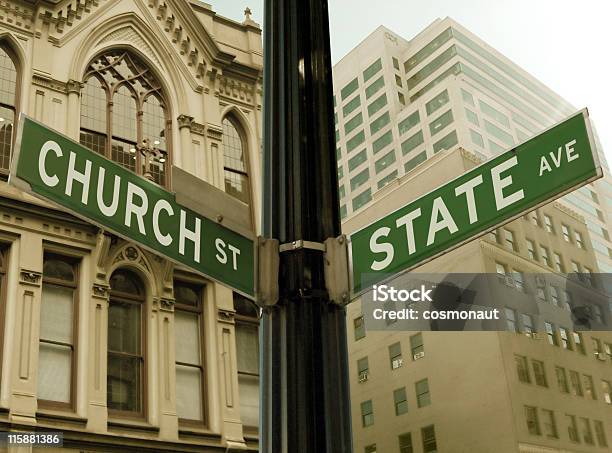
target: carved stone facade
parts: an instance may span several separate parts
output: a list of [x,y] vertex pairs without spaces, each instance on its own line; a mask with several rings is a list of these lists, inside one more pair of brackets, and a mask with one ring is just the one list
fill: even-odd
[[[242,424],[234,318],[234,296],[231,290],[181,267],[164,258],[23,193],[8,184],[0,175],[0,255],[4,258],[0,271],[0,337],[3,341],[0,358],[0,430],[63,430],[66,447],[61,451],[197,452],[257,451],[257,433]],[[242,129],[251,194],[253,216],[260,208],[260,144],[262,65],[261,28],[247,15],[242,23],[218,16],[208,4],[194,0],[89,0],[0,1],[0,43],[11,55],[17,69],[16,114],[24,113],[77,141],[80,137],[81,109],[87,67],[100,53],[124,48],[138,56],[155,73],[168,100],[166,121],[171,163],[211,184],[216,191],[224,191],[223,119],[231,114],[233,124]],[[116,272],[128,270],[143,282],[142,335],[143,412],[137,417],[124,417],[108,405],[109,379],[108,355],[112,339],[112,308],[118,296],[112,280]],[[71,346],[70,403],[53,405],[39,397],[44,377],[40,371],[45,307],[49,281],[45,262],[59,257],[75,269],[73,287],[74,342]],[[190,288],[198,288],[201,346],[202,414],[198,422],[182,420],[177,394],[181,389],[176,373],[180,357],[179,336],[187,333],[177,317],[188,312],[174,289],[178,280]],[[253,225],[252,234],[258,234],[258,224]],[[221,200],[231,195],[217,192]]]

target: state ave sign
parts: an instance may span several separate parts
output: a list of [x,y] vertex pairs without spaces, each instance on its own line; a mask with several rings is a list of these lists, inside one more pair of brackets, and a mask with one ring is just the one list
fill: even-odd
[[351,235],[350,240],[352,263],[352,292],[357,295],[367,290],[371,286],[432,259],[539,206],[551,201],[576,188],[601,177],[602,173],[592,137],[587,111],[583,110],[524,143],[490,160]]
[[12,161],[9,182],[25,191],[62,207],[79,217],[128,240],[136,242],[148,249],[231,287],[249,297],[254,298],[254,280],[255,266],[254,241],[192,211],[176,202],[174,194],[35,121],[23,115],[20,120],[16,149]]

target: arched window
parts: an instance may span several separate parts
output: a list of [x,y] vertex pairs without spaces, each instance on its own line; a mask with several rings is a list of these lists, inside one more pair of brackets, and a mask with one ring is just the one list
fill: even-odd
[[239,127],[233,119],[226,117],[222,121],[223,131],[224,165],[225,183],[225,189],[227,193],[248,204],[250,203],[250,188],[247,168],[246,154],[247,150]]
[[6,173],[10,167],[10,163],[14,123],[17,113],[17,86],[18,74],[14,58],[11,50],[4,44],[0,42],[0,172]]
[[112,159],[126,168],[145,176],[161,185],[167,185],[166,171],[169,141],[168,136],[170,130],[168,112],[160,84],[148,67],[138,56],[125,49],[109,51],[100,55],[91,62],[84,77],[85,81],[81,99],[81,123],[80,142],[94,151]]
[[121,269],[114,272],[110,280],[110,296],[108,318],[108,364],[107,387],[107,403],[108,409],[120,415],[144,415],[144,402],[145,390],[144,386],[145,364],[144,338],[145,332],[145,291],[141,279],[129,270]]

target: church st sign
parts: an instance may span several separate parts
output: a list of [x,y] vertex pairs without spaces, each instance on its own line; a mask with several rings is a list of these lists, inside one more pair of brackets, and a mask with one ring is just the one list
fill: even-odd
[[176,202],[174,194],[35,121],[22,115],[19,126],[16,149],[13,157],[9,182],[20,189],[60,206],[75,215],[121,237],[139,244],[153,252],[192,269],[222,283],[252,298],[254,294],[254,274],[255,270],[254,241],[226,228],[219,223],[203,217]]
[[491,230],[602,176],[590,127],[587,111],[583,110],[524,143],[490,160],[351,235],[350,239],[352,263],[352,292],[358,295],[373,285],[434,258],[486,232]]

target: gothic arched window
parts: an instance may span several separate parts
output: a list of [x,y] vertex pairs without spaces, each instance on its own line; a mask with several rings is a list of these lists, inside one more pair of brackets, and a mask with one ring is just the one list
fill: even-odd
[[81,120],[80,143],[135,172],[146,176],[161,185],[167,185],[167,158],[169,150],[169,115],[161,85],[148,67],[138,56],[124,49],[106,51],[94,59],[87,68],[81,100]]
[[248,169],[246,157],[247,150],[241,129],[235,121],[229,117],[225,117],[222,122],[223,132],[224,165],[225,183],[225,189],[227,193],[248,204],[250,203],[250,190],[248,174]]
[[4,44],[0,42],[0,171],[6,172],[10,167],[10,163],[14,125],[17,113],[17,87],[18,73],[12,51]]

